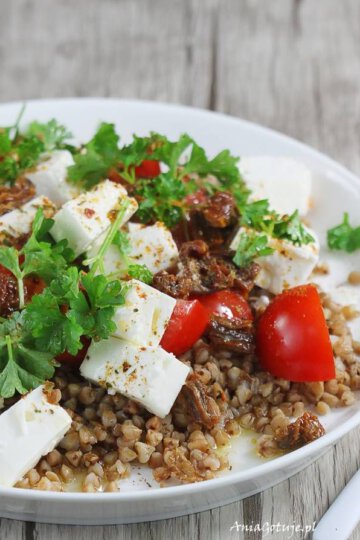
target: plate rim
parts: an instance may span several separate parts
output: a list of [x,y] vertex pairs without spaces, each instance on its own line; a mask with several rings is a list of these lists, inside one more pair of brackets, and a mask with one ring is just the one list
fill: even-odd
[[[275,472],[278,468],[289,467],[318,454],[333,444],[360,424],[360,408],[340,425],[319,439],[299,449],[243,470],[201,482],[176,486],[110,493],[103,492],[98,493],[36,491],[12,487],[8,488],[0,486],[0,497],[9,497],[13,500],[24,499],[36,501],[77,502],[83,501],[90,502],[109,501],[117,502],[134,500],[143,502],[155,498],[159,500],[174,496],[184,496],[190,493],[195,495],[210,489],[222,488],[250,480],[255,480],[260,476]],[[265,126],[224,113],[190,106],[158,101],[119,98],[89,97],[66,97],[62,98],[33,99],[20,101],[0,102],[0,110],[12,107],[21,107],[24,103],[29,106],[36,105],[43,105],[65,106],[71,103],[75,104],[80,102],[89,104],[119,103],[133,107],[142,106],[165,111],[169,110],[178,111],[202,117],[213,117],[214,120],[239,125],[249,130],[260,132],[289,144],[311,156],[324,166],[343,176],[345,181],[352,184],[360,193],[360,178],[337,161],[316,149],[294,138]]]

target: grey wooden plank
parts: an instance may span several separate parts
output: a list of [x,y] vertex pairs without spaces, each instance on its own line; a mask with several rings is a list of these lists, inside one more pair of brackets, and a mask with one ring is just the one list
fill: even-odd
[[222,4],[218,27],[219,38],[218,61],[219,80],[216,106],[222,111],[244,117],[282,131],[323,150],[356,171],[360,172],[358,125],[360,101],[360,31],[360,3],[355,1],[312,0],[265,2],[258,0],[228,0]]
[[0,83],[0,96],[2,101],[37,97],[98,96],[133,97],[179,102],[205,106],[209,98],[212,48],[210,43],[213,17],[214,0],[206,1],[156,0],[151,2],[144,0],[78,0],[74,3],[70,0],[39,0],[35,3],[30,0],[3,3],[0,21],[1,40],[0,45],[1,70]]
[[25,540],[24,536],[26,528],[23,522],[5,519],[0,519],[0,536],[1,540],[20,540],[24,539]]

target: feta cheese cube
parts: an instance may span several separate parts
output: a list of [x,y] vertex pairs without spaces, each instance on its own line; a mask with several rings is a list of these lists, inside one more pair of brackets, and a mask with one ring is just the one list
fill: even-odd
[[117,328],[113,335],[140,346],[145,346],[154,347],[158,346],[164,333],[176,303],[175,299],[137,280],[132,280],[128,283],[130,288],[126,294],[125,304],[116,308],[115,314],[113,319]]
[[[163,223],[158,222],[151,226],[146,226],[135,223],[128,223],[128,234],[130,249],[128,256],[133,264],[145,265],[152,273],[156,273],[169,267],[174,264],[178,257],[178,250],[170,231],[166,227]],[[109,247],[104,256],[104,264],[105,274],[120,273],[126,269],[126,264],[121,256],[117,247],[113,245]],[[104,239],[104,234],[94,242],[87,252],[87,258],[91,258],[96,255]]]
[[87,250],[90,244],[94,242],[100,235],[106,231],[111,224],[113,215],[119,208],[122,203],[127,200],[128,206],[121,224],[124,224],[133,214],[137,208],[137,203],[135,199],[128,197],[125,189],[120,185],[106,179],[90,191],[82,193],[74,199],[70,200],[58,211],[54,217],[55,222],[50,232],[53,237],[56,241],[67,239],[70,247],[74,250],[76,257]]
[[54,449],[71,426],[71,417],[61,406],[49,403],[44,392],[44,386],[40,386],[23,397],[7,410],[0,415],[0,430],[1,434],[0,447],[0,485],[6,487],[12,486],[18,481],[32,468],[37,464],[41,457],[47,454]]
[[301,216],[305,216],[310,207],[311,200],[312,176],[310,170],[303,164],[287,157],[266,156],[242,157],[239,163],[240,172],[243,177],[245,182],[252,192],[250,199],[255,200],[268,199],[271,208],[282,214],[292,214],[297,208]]
[[39,196],[29,201],[19,208],[9,212],[0,216],[0,235],[8,236],[16,238],[30,233],[32,224],[38,209],[42,208],[46,217],[52,217],[56,210],[55,206],[46,196]]
[[80,369],[82,376],[91,381],[110,390],[117,392],[139,403],[150,412],[162,418],[168,414],[188,375],[189,369],[185,364],[176,359],[176,357],[160,348],[139,348],[118,338],[111,338],[98,342],[92,342]]
[[41,161],[34,171],[27,172],[26,176],[35,186],[37,194],[49,197],[56,205],[60,206],[67,201],[75,197],[79,194],[79,189],[75,186],[67,182],[67,168],[75,163],[71,153],[66,150],[58,150],[48,154],[44,155]]
[[171,233],[163,223],[158,222],[151,226],[145,226],[129,223],[129,238],[131,247],[130,256],[136,263],[146,265],[153,274],[166,269],[176,262],[178,255],[178,250]]
[[[288,241],[274,238],[268,238],[268,246],[274,249],[273,253],[267,256],[257,258],[256,261],[260,266],[260,271],[255,280],[256,285],[275,294],[279,294],[284,290],[308,282],[310,276],[318,261],[319,255],[319,244],[314,232],[307,229],[315,239],[315,242],[299,246],[295,245]],[[241,227],[231,244],[230,248],[236,250],[240,236],[246,229]]]

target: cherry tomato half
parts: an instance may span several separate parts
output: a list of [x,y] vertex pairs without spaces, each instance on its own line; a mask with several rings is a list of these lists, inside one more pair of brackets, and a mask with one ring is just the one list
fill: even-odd
[[326,381],[335,377],[335,368],[332,347],[319,295],[315,285],[305,285],[290,289],[277,296],[269,305],[259,320],[257,330],[257,351],[262,367],[275,376],[283,378],[291,381],[302,382]]
[[137,178],[154,178],[160,175],[161,171],[159,162],[155,160],[143,160],[141,164],[139,166],[135,167],[135,174]]
[[[135,167],[135,174],[136,178],[154,178],[159,175],[160,175],[161,171],[159,162],[155,160],[143,160],[139,166]],[[115,183],[119,183],[122,184],[127,182],[121,177],[121,171],[118,171],[114,166],[109,170],[107,175],[109,179]]]
[[224,290],[197,297],[201,304],[205,307],[211,317],[212,314],[228,318],[229,319],[253,320],[253,316],[249,305],[245,298],[240,293],[230,290]]
[[167,352],[171,352],[177,356],[189,350],[202,335],[209,321],[209,317],[207,311],[198,300],[192,300],[190,301],[178,299],[167,327],[160,344]]

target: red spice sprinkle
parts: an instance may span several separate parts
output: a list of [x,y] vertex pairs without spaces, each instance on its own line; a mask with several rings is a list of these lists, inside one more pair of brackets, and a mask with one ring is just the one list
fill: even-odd
[[89,208],[85,208],[84,211],[84,213],[87,218],[91,218],[95,213],[95,211],[93,209]]

